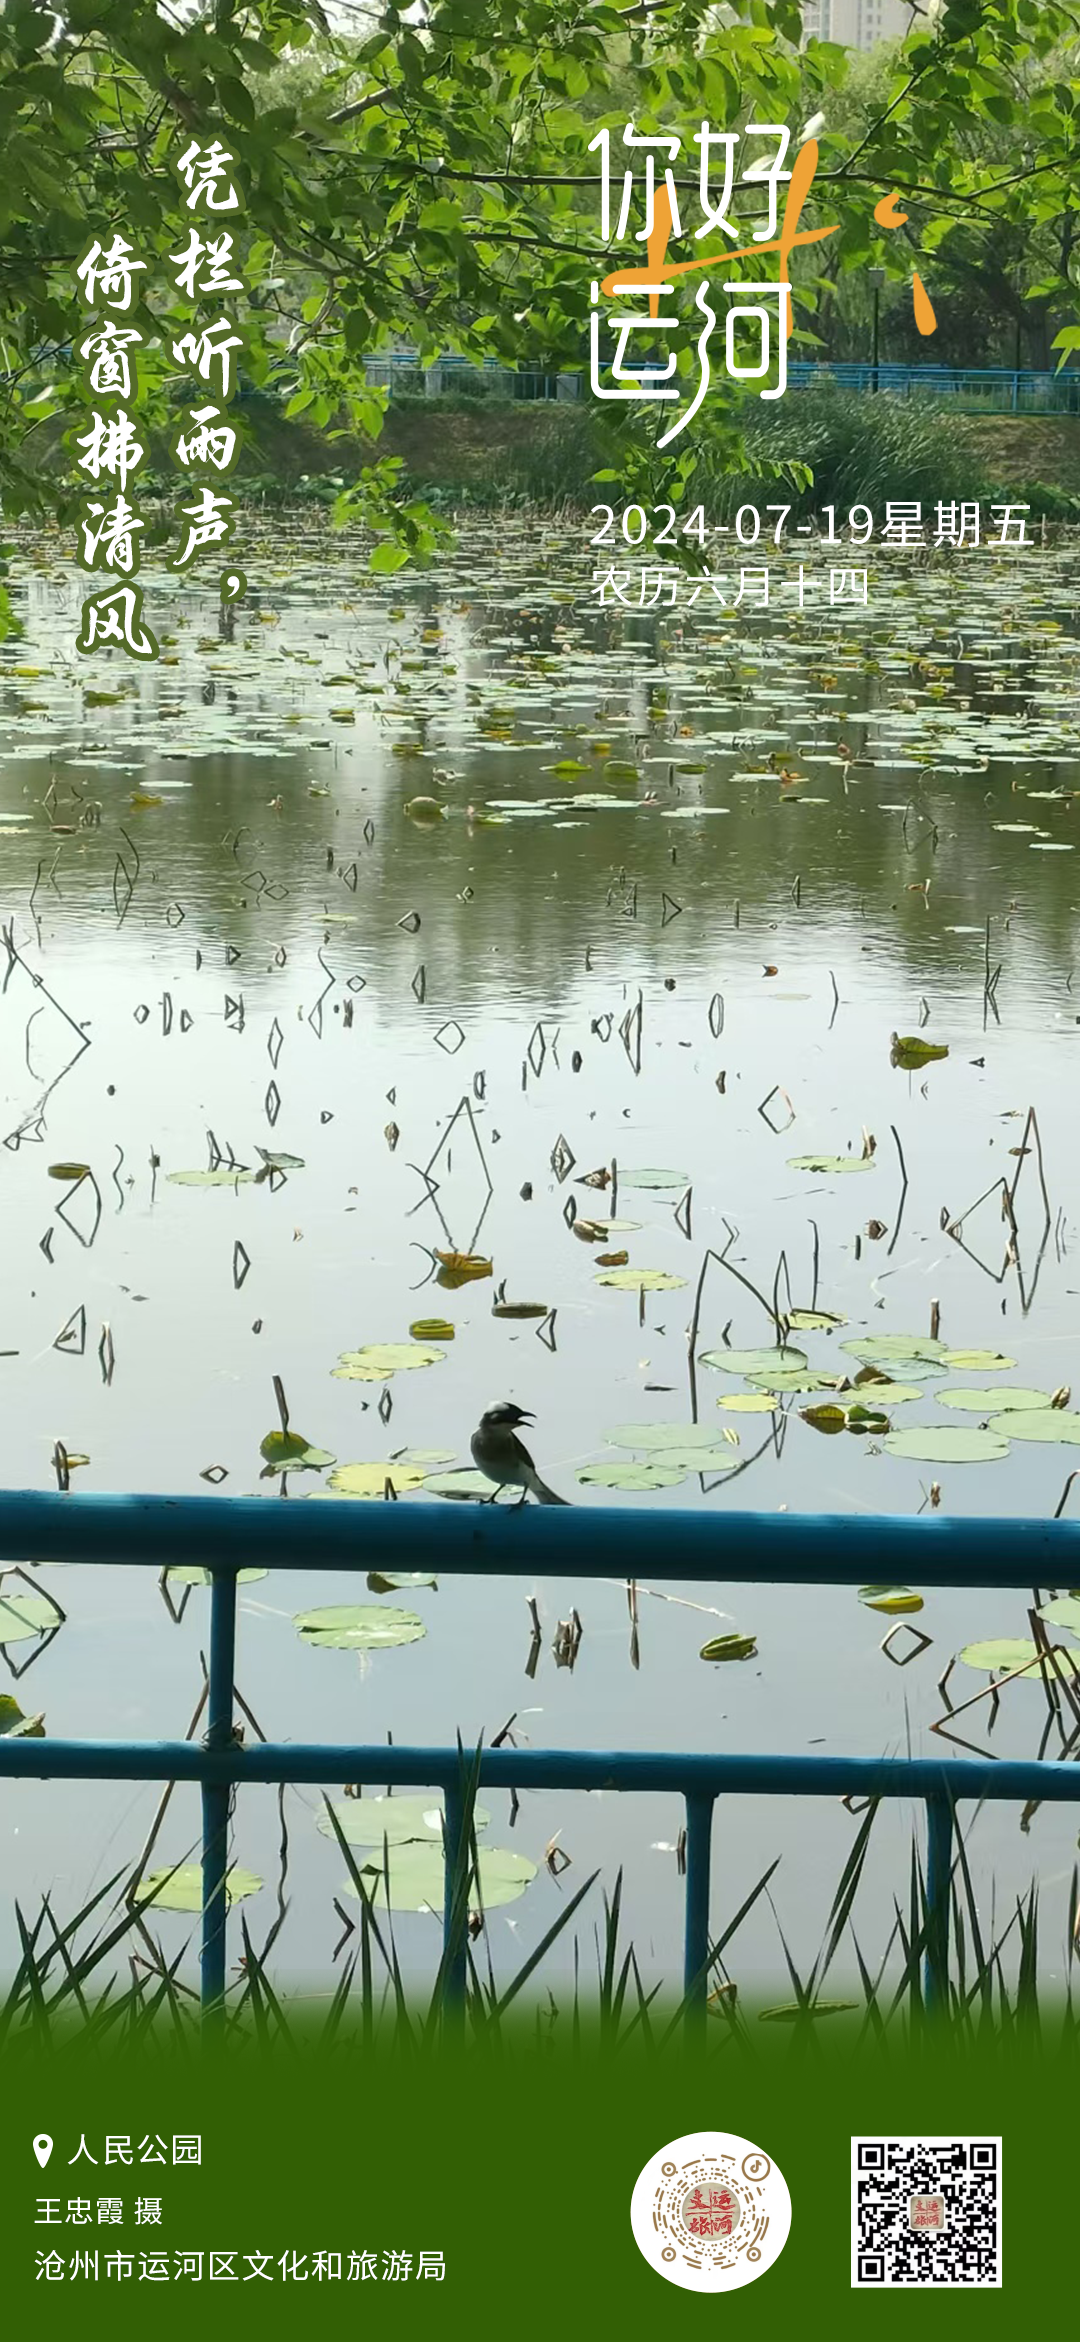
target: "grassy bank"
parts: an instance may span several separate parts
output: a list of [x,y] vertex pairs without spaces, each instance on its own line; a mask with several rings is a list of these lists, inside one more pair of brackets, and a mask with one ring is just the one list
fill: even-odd
[[[807,516],[827,504],[868,503],[878,512],[887,499],[922,500],[923,506],[1002,495],[1029,503],[1034,516],[1080,520],[1080,417],[964,417],[937,403],[820,389],[795,391],[772,408],[749,402],[745,427],[748,467],[741,477],[709,474],[706,458],[693,490],[719,520],[775,487],[769,466],[794,459],[813,466],[814,488],[792,493],[793,516]],[[604,442],[604,419],[592,402],[531,402],[457,392],[437,398],[394,398],[376,452],[402,458],[406,488],[445,511],[523,506],[586,510],[604,494],[592,477],[611,458]],[[338,485],[349,480],[375,452],[369,444],[346,438],[330,443],[301,423],[289,423],[272,401],[258,396],[244,403],[252,440],[237,479],[245,494],[272,502],[293,498],[330,502]]]

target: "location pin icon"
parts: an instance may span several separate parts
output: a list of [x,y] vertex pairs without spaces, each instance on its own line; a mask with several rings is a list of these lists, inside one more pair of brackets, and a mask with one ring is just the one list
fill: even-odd
[[49,2160],[53,2146],[53,2139],[47,2134],[41,2133],[34,2138],[32,2144],[34,2153],[41,2168],[45,2167]]

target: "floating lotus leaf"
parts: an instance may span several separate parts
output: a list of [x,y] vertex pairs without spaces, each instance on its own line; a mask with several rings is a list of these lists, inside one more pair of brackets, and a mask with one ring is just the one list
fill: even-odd
[[701,1649],[699,1655],[703,1660],[716,1663],[746,1660],[757,1656],[756,1636],[732,1632],[709,1640]]
[[90,1166],[84,1163],[72,1162],[63,1162],[48,1166],[47,1177],[64,1183],[82,1179],[90,1175]]
[[578,1470],[577,1476],[579,1483],[635,1492],[648,1492],[681,1484],[688,1476],[685,1466],[669,1466],[664,1464],[627,1462],[595,1465]]
[[812,1154],[787,1159],[789,1168],[820,1174],[839,1174],[864,1172],[874,1167],[874,1156]]
[[436,1282],[446,1289],[457,1290],[469,1282],[483,1280],[493,1275],[493,1264],[491,1260],[482,1256],[453,1251],[445,1252],[437,1250],[435,1256],[440,1265],[436,1274]]
[[1017,1364],[1016,1360],[991,1350],[946,1350],[942,1357],[942,1363],[948,1368],[961,1371],[986,1372],[998,1372],[1010,1370]]
[[1009,1452],[1009,1438],[996,1431],[972,1427],[940,1428],[922,1426],[888,1433],[883,1444],[888,1452],[906,1459],[945,1465],[999,1460]]
[[792,1309],[788,1314],[787,1321],[791,1328],[799,1331],[830,1330],[848,1322],[846,1318],[836,1313],[825,1311]]
[[896,1360],[917,1359],[944,1362],[946,1355],[945,1345],[930,1336],[891,1334],[876,1337],[858,1336],[847,1339],[840,1347],[846,1352],[870,1364],[881,1364]]
[[872,1585],[859,1588],[858,1599],[863,1605],[888,1615],[898,1615],[921,1611],[924,1606],[923,1597],[907,1588]]
[[293,1154],[278,1150],[267,1150],[257,1145],[255,1150],[268,1169],[282,1171],[297,1170],[305,1167],[305,1160]]
[[775,1412],[779,1401],[773,1391],[756,1391],[747,1393],[734,1393],[726,1395],[715,1402],[718,1408],[726,1412]]
[[654,1269],[638,1269],[626,1267],[607,1270],[598,1275],[595,1281],[601,1285],[636,1291],[664,1291],[677,1289],[685,1286],[687,1281],[685,1277]]
[[409,1327],[410,1337],[422,1343],[441,1342],[454,1339],[456,1329],[449,1320],[435,1318],[417,1321]]
[[366,1582],[368,1590],[378,1594],[415,1588],[427,1588],[438,1590],[438,1580],[434,1574],[421,1572],[387,1572],[372,1570],[367,1575]]
[[549,1305],[531,1302],[501,1302],[492,1305],[491,1314],[494,1318],[505,1320],[528,1320],[542,1318],[548,1314]]
[[0,1737],[20,1738],[24,1737],[45,1738],[43,1714],[25,1715],[14,1698],[8,1694],[0,1694]]
[[[394,1912],[423,1911],[442,1916],[444,1895],[444,1864],[441,1846],[409,1842],[389,1851],[389,1905]],[[483,1848],[479,1856],[479,1890],[474,1880],[469,1903],[486,1910],[515,1901],[537,1875],[536,1865],[513,1851]],[[363,1866],[360,1874],[378,1909],[387,1907],[386,1878],[382,1862],[377,1860]],[[351,1879],[343,1885],[342,1891],[359,1900]]]
[[9,1595],[0,1591],[0,1644],[6,1645],[49,1632],[62,1623],[62,1614],[48,1596],[36,1593],[20,1593]]
[[766,1374],[771,1380],[793,1370],[805,1369],[808,1363],[806,1354],[796,1347],[784,1346],[742,1350],[727,1348],[699,1353],[698,1363],[736,1375],[751,1377]]
[[372,1382],[389,1380],[396,1372],[430,1366],[444,1361],[445,1353],[433,1344],[425,1342],[370,1344],[353,1352],[341,1354],[338,1365],[332,1372],[336,1378]]
[[338,1605],[299,1614],[292,1621],[304,1641],[314,1647],[352,1650],[375,1650],[401,1646],[423,1638],[427,1632],[420,1618],[409,1611],[358,1605]]
[[996,1388],[989,1386],[969,1388],[958,1386],[934,1393],[939,1405],[984,1415],[1017,1411],[1050,1411],[1051,1393],[1017,1387]]
[[1019,1411],[999,1415],[991,1421],[990,1430],[1016,1439],[1059,1444],[1080,1444],[1080,1412],[1047,1408],[1043,1410]]
[[[1024,1639],[1000,1638],[971,1644],[960,1650],[959,1657],[964,1663],[977,1671],[996,1674],[1010,1672],[1021,1667],[1040,1680],[1039,1656],[1035,1642]],[[1056,1654],[1059,1663],[1080,1673],[1080,1652],[1061,1651]]]
[[850,1409],[857,1405],[868,1407],[871,1411],[884,1410],[922,1398],[926,1395],[918,1383],[910,1383],[872,1380],[855,1386],[851,1392],[841,1394],[838,1403]]
[[362,1462],[340,1466],[331,1474],[328,1486],[338,1494],[355,1498],[383,1499],[388,1482],[397,1495],[423,1486],[426,1476],[424,1469],[416,1464],[400,1461]]
[[689,1174],[681,1170],[645,1169],[620,1169],[618,1173],[618,1186],[651,1190],[675,1188],[685,1189],[690,1183]]
[[[213,1573],[207,1568],[197,1565],[172,1565],[165,1572],[166,1580],[170,1583],[206,1586],[212,1583]],[[265,1568],[255,1567],[236,1572],[236,1583],[252,1582],[264,1579],[269,1574]]]
[[1064,1627],[1075,1633],[1080,1634],[1080,1598],[1073,1594],[1059,1598],[1041,1606],[1039,1616],[1049,1623]]
[[312,1445],[300,1434],[277,1430],[267,1435],[260,1444],[260,1454],[265,1458],[266,1474],[279,1474],[292,1470],[324,1470],[335,1462],[333,1455]]
[[462,1469],[430,1476],[424,1481],[425,1493],[457,1500],[488,1500],[494,1495],[494,1484],[483,1474],[471,1468]]
[[[381,1848],[386,1841],[392,1846],[416,1841],[442,1849],[444,1812],[440,1793],[434,1792],[424,1795],[348,1798],[334,1805],[333,1811],[347,1844]],[[325,1806],[317,1819],[319,1832],[336,1840],[336,1833]],[[490,1815],[477,1805],[471,1818],[478,1834],[489,1824]]]
[[[203,1887],[201,1864],[191,1863],[178,1866],[175,1870],[160,1869],[143,1877],[135,1892],[134,1902],[139,1906],[152,1900],[153,1911],[169,1910],[186,1914],[198,1914],[202,1911]],[[258,1892],[264,1883],[260,1877],[234,1866],[226,1875],[226,1902],[230,1906]]]
[[948,1058],[948,1046],[933,1044],[917,1036],[900,1037],[893,1034],[891,1046],[891,1062],[893,1066],[916,1071],[932,1061]]
[[818,1432],[824,1434],[834,1434],[844,1431],[847,1426],[846,1412],[839,1404],[824,1402],[800,1410],[802,1419]]
[[[766,1369],[748,1374],[746,1379],[753,1383],[767,1383],[771,1392],[778,1394],[807,1393],[818,1391],[836,1391],[845,1377],[838,1375],[830,1375],[808,1367],[802,1368]],[[726,1396],[716,1404],[724,1406],[737,1403]]]

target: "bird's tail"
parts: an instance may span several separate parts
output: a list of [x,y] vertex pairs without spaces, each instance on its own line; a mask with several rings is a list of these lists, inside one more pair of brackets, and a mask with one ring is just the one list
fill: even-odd
[[536,1501],[542,1505],[565,1505],[570,1501],[563,1498],[550,1489],[534,1470],[527,1484]]

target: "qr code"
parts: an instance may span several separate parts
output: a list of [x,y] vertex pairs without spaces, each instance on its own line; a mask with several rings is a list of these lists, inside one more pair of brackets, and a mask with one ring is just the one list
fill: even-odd
[[1000,2193],[1001,2139],[879,2137],[852,2139],[852,2286],[862,2288],[924,2285],[938,2287],[999,2287],[1001,2283]]

